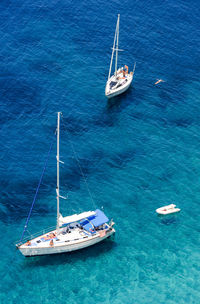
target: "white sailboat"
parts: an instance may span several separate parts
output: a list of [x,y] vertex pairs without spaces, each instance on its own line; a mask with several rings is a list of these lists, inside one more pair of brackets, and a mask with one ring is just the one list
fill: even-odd
[[[111,98],[120,94],[121,94],[127,90],[131,84],[135,70],[136,63],[135,65],[134,63],[134,67],[133,72],[129,73],[128,68],[129,67],[125,65],[124,67],[117,68],[118,60],[118,51],[123,51],[118,48],[119,38],[119,28],[120,14],[118,14],[118,16],[115,33],[112,51],[111,59],[108,78],[106,85],[105,92],[105,94],[107,98]],[[115,54],[115,71],[113,75],[111,77],[112,66],[114,54]]]
[[[65,198],[61,196],[59,190],[59,166],[60,162],[59,155],[59,146],[60,124],[60,112],[58,112],[57,135],[57,186],[56,190],[57,196],[57,224],[56,229],[49,229],[42,233],[38,233],[34,236],[28,239],[25,239],[22,241],[24,233],[22,234],[22,238],[20,242],[16,245],[20,252],[26,257],[35,256],[55,254],[68,252],[77,250],[88,247],[104,240],[109,237],[115,233],[115,229],[113,228],[114,222],[109,220],[106,215],[102,211],[98,209],[94,211],[89,211],[78,214],[74,214],[70,216],[63,217],[60,213],[59,208],[59,198]],[[25,229],[27,226],[26,222]]]

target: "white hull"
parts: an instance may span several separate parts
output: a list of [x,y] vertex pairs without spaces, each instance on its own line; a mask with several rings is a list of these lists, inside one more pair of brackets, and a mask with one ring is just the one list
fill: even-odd
[[115,81],[116,78],[114,74],[107,82],[105,90],[105,96],[108,98],[112,98],[121,94],[125,92],[130,86],[133,79],[133,74],[128,74],[126,78],[120,81],[121,83],[121,84],[118,88],[117,85],[112,89],[110,86],[111,83]]
[[175,213],[180,212],[181,209],[177,208],[174,208],[177,206],[173,204],[169,204],[171,205],[164,206],[160,208],[156,209],[156,212],[161,215],[165,215]]
[[110,228],[102,238],[99,233],[94,234],[87,237],[86,236],[81,238],[77,240],[71,240],[63,241],[59,243],[54,242],[54,246],[50,246],[49,243],[45,244],[42,247],[41,245],[37,246],[27,246],[24,244],[18,247],[18,248],[23,255],[27,257],[36,256],[55,254],[65,253],[82,249],[96,244],[104,240],[114,234],[115,232],[114,228]]

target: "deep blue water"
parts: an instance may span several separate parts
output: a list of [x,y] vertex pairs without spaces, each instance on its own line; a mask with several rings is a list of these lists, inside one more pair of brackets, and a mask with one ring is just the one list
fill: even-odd
[[[199,241],[200,223],[200,117],[199,98],[200,56],[199,1],[164,1],[160,4],[155,1],[51,1],[9,0],[0,2],[0,123],[1,145],[0,179],[1,191],[0,210],[1,232],[0,269],[1,276],[0,303],[68,303],[72,304],[105,303],[149,304],[200,303]],[[66,215],[103,206],[106,214],[116,222],[116,235],[114,241],[108,241],[82,251],[64,255],[25,259],[15,248],[14,244],[20,238],[55,129],[57,111],[62,111],[69,135],[61,129],[61,157],[65,162],[61,169],[61,193],[68,196],[68,201],[62,201],[61,212]],[[127,64],[131,68],[137,62],[134,81],[131,88],[124,94],[108,102],[104,95],[105,83],[107,79],[117,13],[121,13],[119,46],[126,50],[119,54],[119,64]],[[56,141],[50,159],[28,229],[32,233],[55,224],[56,216],[56,199],[55,195],[56,179]],[[155,209],[172,202],[182,209],[181,213],[160,219],[155,213]],[[95,203],[92,203],[72,153],[69,136],[78,155]],[[155,87],[156,78],[161,78],[166,81]]]

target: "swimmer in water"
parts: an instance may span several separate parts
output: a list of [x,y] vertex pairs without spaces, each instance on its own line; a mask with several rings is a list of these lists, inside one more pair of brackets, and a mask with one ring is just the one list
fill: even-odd
[[161,79],[157,79],[156,83],[155,81],[155,85],[156,85],[161,82],[165,82],[165,81]]

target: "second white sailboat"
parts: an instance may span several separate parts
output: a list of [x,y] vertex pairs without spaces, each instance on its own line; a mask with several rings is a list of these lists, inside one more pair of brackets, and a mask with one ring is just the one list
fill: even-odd
[[[118,13],[118,16],[115,33],[112,51],[110,66],[108,78],[106,85],[105,92],[105,94],[107,98],[111,98],[120,94],[121,94],[127,90],[131,84],[135,70],[136,63],[135,65],[134,63],[134,68],[132,72],[129,73],[128,67],[127,65],[123,66],[125,67],[117,68],[118,60],[118,51],[121,51],[118,47],[119,41],[119,28],[120,16]],[[115,53],[115,71],[113,75],[111,77],[112,66],[114,55]]]

